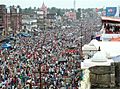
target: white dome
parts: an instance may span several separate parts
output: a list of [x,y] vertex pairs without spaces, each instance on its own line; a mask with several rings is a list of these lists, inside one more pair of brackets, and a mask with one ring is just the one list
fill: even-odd
[[96,52],[92,58],[91,58],[93,62],[106,62],[108,60],[106,56],[106,53],[101,51],[97,51],[99,52]]
[[94,39],[88,44],[92,46],[94,45],[94,43],[98,43],[99,42],[95,39]]
[[82,48],[83,51],[94,51],[95,50],[96,52],[97,48],[93,45],[84,45]]

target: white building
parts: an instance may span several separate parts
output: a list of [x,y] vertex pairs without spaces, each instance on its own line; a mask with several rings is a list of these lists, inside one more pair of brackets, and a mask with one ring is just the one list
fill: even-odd
[[37,29],[37,21],[38,20],[29,18],[27,19],[22,19],[22,25],[23,23],[22,29],[26,29],[26,31],[32,31],[36,29]]
[[[83,69],[83,79],[80,83],[81,85],[79,89],[90,89],[91,86],[90,81],[90,77],[89,72],[90,74],[89,68],[96,66],[110,66],[112,65],[110,64],[115,62],[114,58],[117,57],[119,57],[120,55],[120,41],[118,40],[119,41],[114,41],[110,40],[110,39],[119,37],[120,35],[120,34],[116,34],[118,33],[114,34],[110,33],[111,34],[105,33],[103,33],[99,36],[101,37],[101,41],[97,41],[96,39],[93,39],[90,43],[85,45],[82,47],[83,55],[84,59],[85,59],[81,64],[81,69]],[[106,18],[104,18],[105,23],[110,21],[112,24],[112,22],[116,23],[120,23],[120,20],[116,19]],[[120,63],[120,60],[119,61]]]

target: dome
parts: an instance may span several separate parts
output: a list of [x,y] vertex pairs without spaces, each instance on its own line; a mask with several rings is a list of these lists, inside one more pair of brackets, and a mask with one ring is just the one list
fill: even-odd
[[97,51],[99,52],[96,52],[92,58],[91,58],[93,62],[106,62],[108,60],[106,56],[106,53],[101,51]]
[[96,51],[98,49],[93,45],[84,45],[82,48],[83,51]]
[[99,42],[95,39],[94,39],[88,44],[92,46],[94,45],[94,43],[98,43]]

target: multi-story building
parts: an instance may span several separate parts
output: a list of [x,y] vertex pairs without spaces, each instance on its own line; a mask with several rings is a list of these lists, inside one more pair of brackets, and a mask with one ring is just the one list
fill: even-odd
[[[8,24],[8,28],[9,26],[12,30],[12,33],[15,34],[19,32],[21,30],[22,26],[22,15],[21,11],[20,6],[14,7],[16,6],[11,6],[10,9],[10,13],[6,13],[8,14],[8,22],[11,22]],[[11,26],[10,27],[10,25],[11,25]]]
[[52,13],[47,11],[47,6],[45,6],[44,1],[42,5],[42,6],[38,12],[37,13],[37,17],[38,15],[37,20],[37,27],[40,29],[53,28],[55,27],[56,13]]
[[14,7],[16,6],[10,6],[10,8],[6,8],[6,6],[4,5],[0,5],[0,39],[1,37],[0,41],[1,40],[6,36],[12,33],[13,34],[15,34],[20,31],[21,27],[22,20],[22,16],[20,6]]
[[36,17],[32,16],[32,17],[28,14],[23,14],[22,17],[22,31],[26,32],[30,32],[36,30],[37,28],[37,21]]
[[55,27],[56,14],[54,13],[48,13],[47,16],[47,23],[46,21],[47,25],[48,26],[46,27],[51,29]]
[[65,15],[66,15],[68,19],[72,20],[76,20],[76,12],[66,12]]
[[7,13],[5,5],[0,5],[0,38],[2,38],[2,35],[5,35],[5,30],[8,30],[6,29],[7,27]]
[[37,27],[41,29],[45,29],[46,27],[46,20],[47,12],[47,8],[44,3],[44,1],[42,5],[42,6],[38,12],[37,13],[38,16],[37,21]]

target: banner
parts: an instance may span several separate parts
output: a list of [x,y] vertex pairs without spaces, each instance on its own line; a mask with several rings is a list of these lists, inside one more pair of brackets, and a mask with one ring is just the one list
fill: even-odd
[[106,7],[106,16],[115,16],[113,17],[118,16],[119,18],[119,11],[117,7]]

